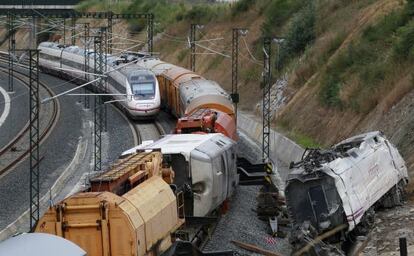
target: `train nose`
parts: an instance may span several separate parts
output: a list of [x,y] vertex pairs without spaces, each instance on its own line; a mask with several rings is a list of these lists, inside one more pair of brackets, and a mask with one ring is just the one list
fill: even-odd
[[153,108],[154,104],[150,103],[144,103],[146,104],[139,103],[141,104],[136,104],[136,108],[139,109],[146,111]]

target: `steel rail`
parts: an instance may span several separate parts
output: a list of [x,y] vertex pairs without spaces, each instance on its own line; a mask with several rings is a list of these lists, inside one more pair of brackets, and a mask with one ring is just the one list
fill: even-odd
[[[54,99],[52,107],[52,115],[43,131],[40,136],[40,143],[43,143],[47,136],[55,125],[57,121],[58,114],[60,110],[60,106],[57,99]],[[6,146],[1,149],[0,153],[0,157],[6,153],[14,146],[18,144],[22,139],[29,131],[29,123],[27,123],[24,129],[19,132]],[[30,149],[25,150],[17,157],[8,164],[4,168],[0,169],[0,175],[2,175],[17,165],[22,160],[29,155]],[[16,80],[17,79],[27,86],[29,85],[28,81],[25,81],[24,77],[28,79],[28,75],[16,70],[14,71],[19,75],[15,75]],[[40,81],[40,86],[44,88],[52,97],[55,93],[44,83]],[[7,72],[7,69],[3,67],[0,67],[0,72]]]

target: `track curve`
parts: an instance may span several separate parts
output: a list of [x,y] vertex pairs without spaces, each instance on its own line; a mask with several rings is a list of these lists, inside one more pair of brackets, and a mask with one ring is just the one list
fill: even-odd
[[[6,145],[0,149],[0,155],[3,159],[3,163],[6,162],[6,164],[2,164],[0,168],[0,176],[1,176],[9,171],[29,155],[30,149],[28,148],[23,150],[23,152],[17,150],[17,146],[23,142],[25,137],[29,136],[29,120],[22,130]],[[52,102],[52,109],[50,117],[48,118],[46,126],[40,129],[39,143],[42,144],[47,137],[50,133],[57,122],[59,116],[60,108],[59,100],[55,99]],[[25,74],[22,72],[15,70],[15,78],[28,87],[30,85],[26,79],[29,79],[27,74]],[[45,84],[39,81],[39,88],[42,87],[49,96],[55,96],[54,92]],[[7,72],[7,68],[0,67],[0,72]],[[42,107],[38,110],[41,111]]]

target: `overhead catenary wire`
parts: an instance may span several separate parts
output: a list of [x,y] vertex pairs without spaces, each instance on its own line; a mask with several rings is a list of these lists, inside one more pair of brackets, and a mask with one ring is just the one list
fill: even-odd
[[112,49],[118,51],[120,51],[114,54],[111,55],[119,55],[126,52],[126,51],[130,51],[129,50],[140,46],[144,44],[142,43],[140,43],[124,49],[116,48],[113,47]]
[[107,32],[108,34],[112,34],[111,35],[116,37],[117,38],[128,41],[138,43],[143,43],[145,44],[148,43],[140,40],[127,38],[126,38],[122,36],[119,35],[119,34]]
[[204,49],[212,52],[227,58],[231,58],[231,56],[217,51],[202,45],[198,43],[194,42],[196,46],[200,47]]
[[183,37],[179,37],[167,34],[168,33],[162,32],[160,34],[161,36],[165,36],[173,39],[179,40],[186,41],[186,40],[185,36],[183,39]]

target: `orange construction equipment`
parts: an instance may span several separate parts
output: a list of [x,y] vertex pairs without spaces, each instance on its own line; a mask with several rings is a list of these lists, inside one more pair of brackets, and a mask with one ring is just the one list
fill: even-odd
[[[167,176],[170,181],[171,177],[166,168],[161,168],[162,156],[160,152],[142,152],[120,160],[111,170],[95,179],[92,190],[97,192],[82,192],[69,197],[49,209],[39,221],[35,232],[48,233],[63,237],[73,242],[86,251],[88,256],[124,256],[157,255],[170,247],[172,243],[172,234],[184,223],[183,214],[179,214],[178,210],[183,209],[183,205],[177,205],[177,198],[170,186],[162,177]],[[129,190],[123,194],[122,187],[130,186]],[[138,181],[138,186],[131,185]]]
[[229,137],[234,140],[237,140],[235,123],[233,118],[227,114],[219,111],[214,111],[210,109],[198,109],[198,110],[187,116],[179,118],[176,125],[175,133],[181,134],[190,133],[221,133]]

